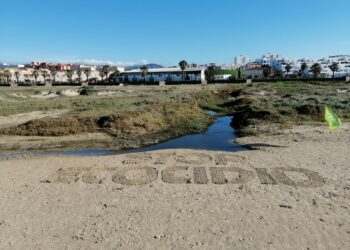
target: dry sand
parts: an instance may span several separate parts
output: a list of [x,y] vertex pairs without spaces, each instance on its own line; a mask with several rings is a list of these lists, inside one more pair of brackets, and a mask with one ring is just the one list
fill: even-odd
[[1,203],[0,224],[0,249],[350,249],[350,142],[349,125],[345,124],[340,130],[333,132],[321,127],[296,127],[286,134],[267,137],[248,137],[239,139],[239,143],[260,149],[237,153],[179,150],[156,151],[145,154],[135,154],[99,157],[53,157],[33,159],[0,160],[0,199]]

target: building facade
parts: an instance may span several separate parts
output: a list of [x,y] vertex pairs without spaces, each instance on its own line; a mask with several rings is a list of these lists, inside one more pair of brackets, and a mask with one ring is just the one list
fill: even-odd
[[[122,72],[123,73],[112,75],[110,79],[114,82],[126,83],[149,82],[162,82],[160,81],[169,82],[196,82],[205,83],[205,69],[199,68],[188,68],[183,71],[179,68],[159,68],[155,69],[148,69],[147,72],[142,72],[142,70],[138,69],[131,70]],[[184,74],[184,79],[182,78]]]
[[243,66],[249,63],[250,62],[250,58],[246,56],[242,55],[238,56],[234,58],[234,63],[236,67],[238,67]]

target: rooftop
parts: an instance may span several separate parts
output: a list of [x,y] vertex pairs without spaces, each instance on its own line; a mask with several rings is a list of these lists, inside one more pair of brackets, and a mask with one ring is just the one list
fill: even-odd
[[[177,72],[181,73],[182,72],[181,68],[155,68],[153,69],[148,69],[148,73],[156,73],[173,72]],[[185,72],[196,72],[201,71],[204,69],[198,68],[187,68],[186,70],[185,68]],[[125,71],[124,73],[141,73],[141,69],[132,69],[134,70]]]

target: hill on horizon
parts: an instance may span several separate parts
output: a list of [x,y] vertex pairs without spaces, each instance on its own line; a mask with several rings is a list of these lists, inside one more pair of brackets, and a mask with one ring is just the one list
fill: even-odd
[[[149,69],[164,68],[163,66],[158,64],[152,63],[148,64],[146,64],[146,65]],[[124,69],[129,70],[138,69],[141,68],[143,65],[144,67],[144,65],[138,64],[130,66],[129,66]]]

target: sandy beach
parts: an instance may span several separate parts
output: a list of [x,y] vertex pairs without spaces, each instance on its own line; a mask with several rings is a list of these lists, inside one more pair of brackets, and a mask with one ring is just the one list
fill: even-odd
[[350,250],[350,47],[349,18],[350,0],[246,1],[242,0],[194,1],[79,0],[69,1],[12,1],[1,1],[0,78],[0,250]]
[[145,153],[98,157],[56,157],[0,160],[1,213],[0,218],[0,249],[7,249],[348,249],[350,245],[350,147],[349,124],[345,124],[342,128],[332,133],[325,127],[297,126],[279,135],[246,137],[239,139],[238,143],[257,149],[236,153],[183,150],[168,150]]

